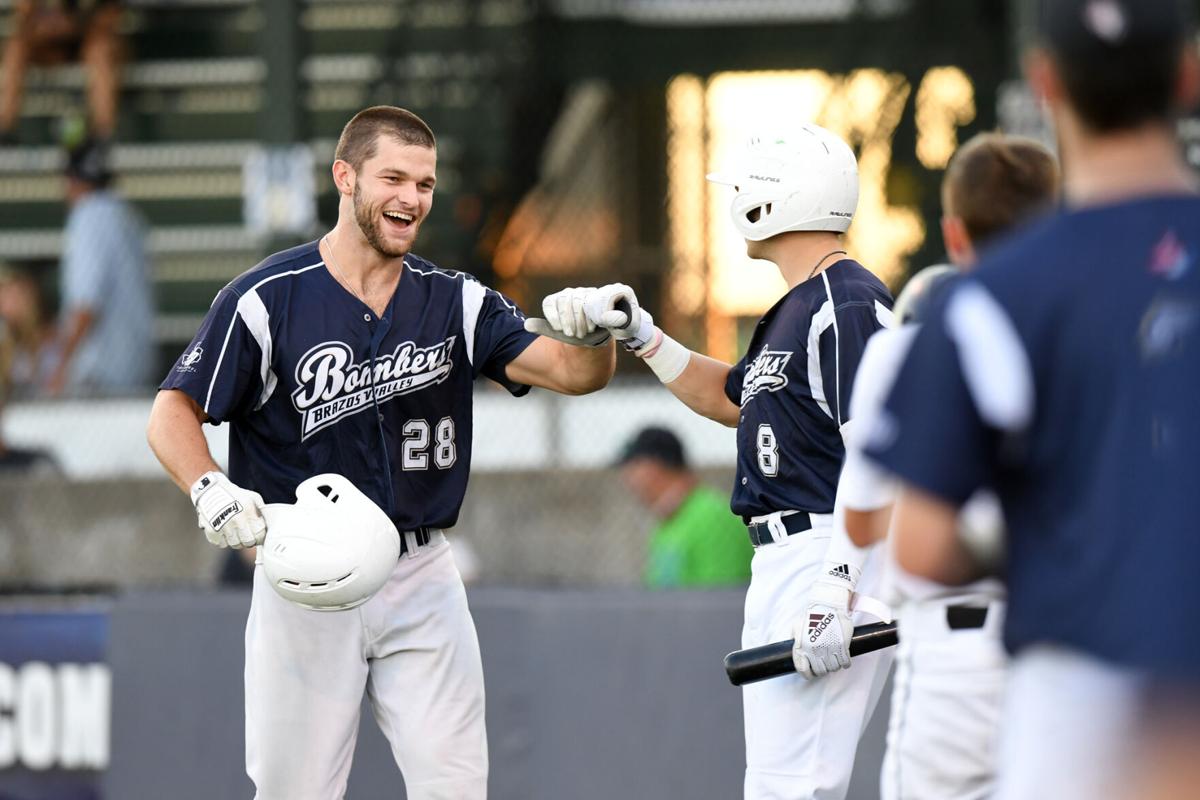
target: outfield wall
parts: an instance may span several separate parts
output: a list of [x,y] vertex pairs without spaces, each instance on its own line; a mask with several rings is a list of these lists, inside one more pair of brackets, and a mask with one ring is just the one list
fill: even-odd
[[[740,591],[657,593],[616,590],[572,591],[477,589],[470,596],[480,635],[487,683],[492,800],[731,800],[740,796],[743,761],[740,694],[724,677],[720,659],[738,641],[741,611]],[[103,660],[111,674],[111,723],[104,769],[65,769],[56,761],[49,770],[0,769],[0,796],[40,800],[163,798],[178,800],[251,797],[251,788],[242,771],[242,632],[249,596],[240,592],[134,592],[86,606],[84,623],[107,640]],[[383,738],[365,712],[348,798],[402,798],[401,780]],[[70,738],[70,748],[49,738],[38,751],[47,755],[67,748],[92,757],[106,752],[94,729],[102,704],[93,691],[81,709],[58,715],[42,706],[49,719],[86,718],[92,728],[43,733]],[[52,616],[43,599],[32,605],[10,600],[0,607],[0,631],[12,630],[13,620],[29,622],[47,638],[77,635],[66,619],[81,608],[59,607],[53,625],[37,627],[37,615]],[[875,799],[885,714],[879,713],[868,730],[849,797],[858,800]],[[19,674],[29,670],[21,654],[39,643],[0,637],[0,667]],[[29,711],[9,703],[0,721],[30,728]],[[57,794],[34,793],[55,779],[63,789]]]

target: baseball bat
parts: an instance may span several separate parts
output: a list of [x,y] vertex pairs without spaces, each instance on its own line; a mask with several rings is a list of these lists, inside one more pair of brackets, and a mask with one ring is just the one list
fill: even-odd
[[[733,685],[739,686],[795,672],[792,654],[794,639],[772,643],[758,647],[731,652],[724,659],[726,673]],[[897,644],[898,639],[896,622],[856,626],[848,649],[852,657],[876,651]]]

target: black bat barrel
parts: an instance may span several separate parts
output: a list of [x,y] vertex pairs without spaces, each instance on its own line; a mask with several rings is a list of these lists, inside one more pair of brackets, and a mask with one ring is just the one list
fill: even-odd
[[[732,684],[739,686],[795,672],[792,654],[794,640],[786,640],[730,653],[724,658],[725,670]],[[877,623],[855,627],[849,649],[852,657],[865,654],[897,644],[898,640],[896,623]]]

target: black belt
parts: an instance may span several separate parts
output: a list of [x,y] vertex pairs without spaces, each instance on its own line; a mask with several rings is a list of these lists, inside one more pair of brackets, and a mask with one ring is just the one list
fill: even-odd
[[[784,528],[788,536],[810,530],[812,525],[809,513],[799,511],[780,518]],[[771,533],[767,521],[748,523],[747,528],[750,540],[755,547],[775,542]]]
[[431,539],[434,529],[423,527],[408,531],[400,531],[400,555],[403,556],[408,550],[408,542],[406,534],[410,533],[414,534],[418,547],[428,545]]
[[952,630],[969,629],[978,629],[984,627],[988,612],[988,607],[980,607],[956,605],[946,607],[946,618],[948,627]]

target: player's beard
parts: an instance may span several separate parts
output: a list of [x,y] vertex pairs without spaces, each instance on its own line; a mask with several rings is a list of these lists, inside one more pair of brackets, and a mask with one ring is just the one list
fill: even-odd
[[411,248],[407,243],[390,247],[380,228],[380,218],[382,214],[382,205],[372,205],[363,201],[361,193],[361,184],[355,183],[353,195],[353,207],[356,221],[368,244],[380,254],[388,258],[399,258],[405,256]]

